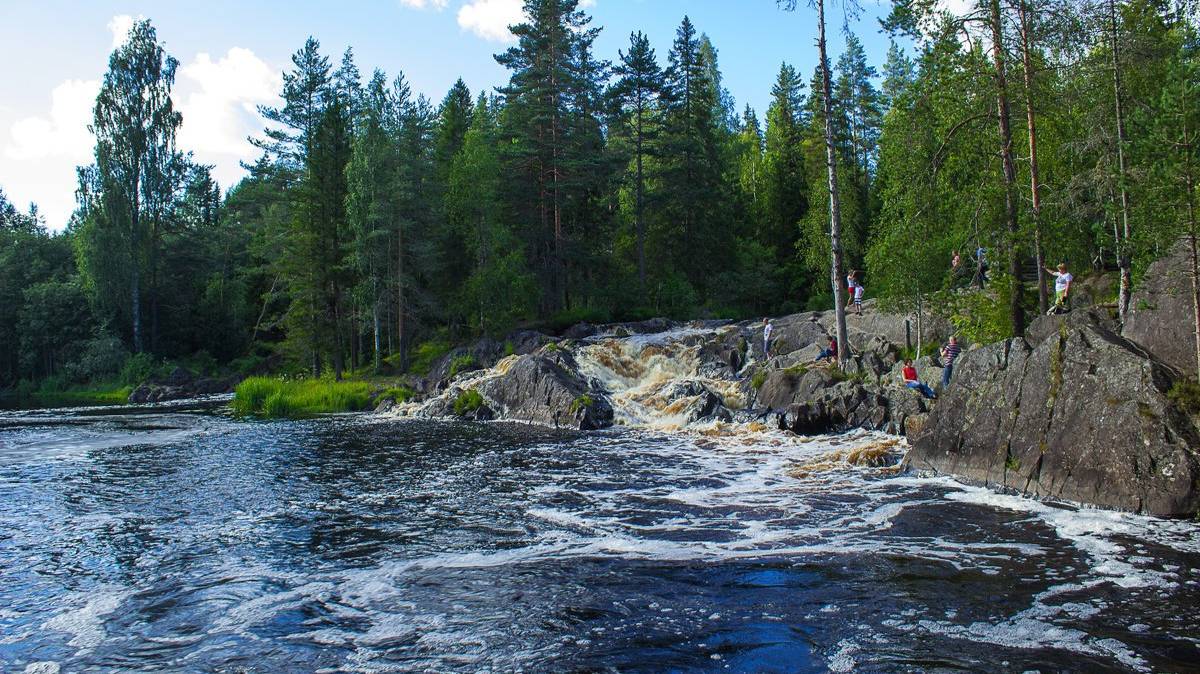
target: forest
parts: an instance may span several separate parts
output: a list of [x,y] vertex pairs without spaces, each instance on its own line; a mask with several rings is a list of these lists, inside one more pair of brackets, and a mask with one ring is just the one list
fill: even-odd
[[[455,342],[484,335],[501,339],[515,328],[561,329],[576,322],[668,318],[744,318],[843,307],[833,285],[851,269],[861,269],[868,295],[896,307],[934,307],[957,313],[975,341],[1017,336],[1048,301],[1044,267],[1064,260],[1078,274],[1108,272],[1120,279],[1113,299],[1122,317],[1145,268],[1183,236],[1195,242],[1200,140],[1200,64],[1196,3],[1165,0],[979,0],[953,16],[932,0],[896,0],[880,26],[858,22],[855,2],[831,3],[780,3],[780,21],[820,22],[819,58],[810,74],[780,63],[768,110],[739,107],[722,82],[718,46],[684,16],[670,45],[654,45],[639,31],[617,55],[593,53],[598,29],[575,0],[525,0],[527,22],[513,27],[516,44],[494,57],[511,75],[505,87],[473,92],[459,79],[438,102],[413,92],[402,73],[361,72],[350,48],[337,59],[309,37],[283,75],[282,106],[259,110],[267,125],[253,140],[262,153],[236,185],[222,186],[175,141],[183,120],[170,98],[178,62],[167,53],[150,20],[139,21],[111,56],[94,109],[95,163],[78,168],[77,208],[65,232],[49,233],[35,206],[21,210],[0,195],[0,390],[135,378],[167,360],[200,368],[329,376],[408,371]],[[956,250],[970,261],[980,248],[988,261],[990,282],[982,293],[953,293],[950,260]],[[885,63],[870,64],[856,32],[891,42]],[[845,47],[836,59],[826,59],[825,32],[844,34]]]

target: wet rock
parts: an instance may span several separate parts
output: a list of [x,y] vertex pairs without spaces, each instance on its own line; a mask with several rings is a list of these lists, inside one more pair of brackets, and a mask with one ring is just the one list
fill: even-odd
[[699,382],[692,381],[674,382],[659,392],[659,396],[672,403],[687,402],[681,409],[675,409],[675,405],[670,406],[671,414],[683,414],[686,423],[690,424],[702,421],[718,420],[727,422],[732,420],[732,413],[725,407],[723,399]]
[[164,402],[232,392],[239,381],[240,377],[216,378],[198,377],[185,368],[177,367],[166,377],[145,382],[134,389],[127,398],[130,403],[139,404]]
[[915,469],[955,475],[982,484],[1014,489],[1036,497],[1050,497],[1163,516],[1192,516],[1200,509],[1200,428],[1165,395],[1180,373],[1135,344],[1098,325],[1063,326],[1059,332],[1032,346],[1020,338],[969,351],[957,362],[954,380],[931,413],[925,428],[915,437],[905,465]]
[[559,351],[552,354],[544,352],[519,357],[503,374],[483,380],[476,388],[483,396],[498,417],[509,420],[519,420],[554,426],[572,426],[581,430],[601,429],[612,425],[613,411],[606,396],[602,392],[593,390],[578,373],[578,368],[571,353]]
[[573,325],[563,332],[562,336],[564,339],[579,340],[594,336],[600,332],[600,329],[596,326],[586,322],[583,322]]
[[514,355],[526,355],[535,352],[547,344],[558,340],[540,332],[528,330],[523,330],[512,333],[506,337],[506,345],[511,345]]
[[1194,333],[1195,321],[1192,299],[1192,281],[1190,275],[1190,250],[1182,241],[1165,257],[1152,264],[1132,294],[1129,312],[1121,335],[1143,346],[1157,357],[1181,371],[1195,376],[1197,368]]

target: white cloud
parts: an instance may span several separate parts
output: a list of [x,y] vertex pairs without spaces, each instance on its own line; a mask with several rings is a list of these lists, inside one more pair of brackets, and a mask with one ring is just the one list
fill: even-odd
[[112,48],[115,49],[124,43],[135,21],[143,20],[146,17],[139,15],[136,17],[129,15],[115,15],[106,26],[112,35]]
[[10,142],[4,147],[0,166],[3,170],[3,186],[10,198],[22,209],[31,201],[37,203],[48,227],[56,231],[64,228],[75,206],[76,166],[91,162],[95,139],[88,129],[100,83],[95,80],[67,80],[56,86],[50,93],[50,108],[47,114],[17,119],[10,127]]
[[92,135],[87,128],[92,119],[95,100],[100,88],[100,82],[96,80],[66,80],[51,91],[51,105],[48,115],[27,117],[14,122],[10,130],[12,143],[5,150],[5,155],[12,159],[25,160],[65,157],[73,159],[86,160],[90,155],[94,145]]
[[595,7],[596,3],[596,0],[580,0],[578,7],[581,9],[586,9]]
[[511,42],[514,38],[508,26],[520,23],[524,20],[522,0],[475,0],[462,6],[457,13],[457,22],[462,29],[468,30],[485,39],[500,42]]
[[448,0],[399,0],[400,4],[404,6],[420,10],[428,8],[433,8],[439,11],[443,10],[448,4]]
[[[179,148],[196,152],[198,156],[228,155],[224,161],[236,165],[236,160],[251,158],[254,150],[246,139],[247,135],[261,132],[262,122],[257,113],[257,105],[276,103],[281,85],[281,76],[247,48],[233,47],[216,62],[208,53],[198,54],[193,61],[181,67],[175,100],[184,120],[178,136]],[[177,92],[186,91],[186,95]]]

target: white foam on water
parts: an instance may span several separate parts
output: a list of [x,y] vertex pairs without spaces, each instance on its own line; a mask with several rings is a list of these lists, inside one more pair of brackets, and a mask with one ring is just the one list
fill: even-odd
[[28,664],[23,670],[24,674],[59,674],[60,670],[60,664],[54,661],[40,661]]
[[75,601],[85,602],[82,606],[62,611],[41,624],[43,629],[64,632],[74,635],[67,644],[77,649],[77,655],[84,655],[91,652],[105,640],[108,634],[104,617],[116,611],[126,599],[134,593],[126,589],[109,586],[94,589],[75,597]]

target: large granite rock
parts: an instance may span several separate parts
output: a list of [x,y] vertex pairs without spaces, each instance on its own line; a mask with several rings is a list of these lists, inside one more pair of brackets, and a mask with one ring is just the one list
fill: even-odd
[[954,475],[985,485],[1012,489],[1037,497],[1051,497],[1162,516],[1189,516],[1200,510],[1200,433],[1196,422],[1165,396],[1180,373],[1134,344],[1099,325],[1061,321],[1057,331],[1033,347],[1022,339],[1010,340],[965,353],[957,363],[953,381],[916,436],[905,462],[910,468]]
[[1152,264],[1133,293],[1128,314],[1122,332],[1123,336],[1142,345],[1154,355],[1183,372],[1195,375],[1197,368],[1194,307],[1192,291],[1190,247],[1182,241],[1165,257]]
[[501,419],[526,421],[556,427],[573,427],[582,430],[594,430],[609,427],[613,422],[613,410],[603,392],[593,389],[578,373],[578,368],[570,352],[545,350],[539,353],[518,357],[503,374],[485,379],[474,388],[484,397],[489,408]]

